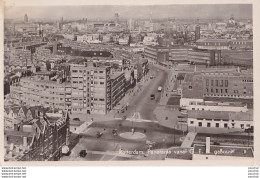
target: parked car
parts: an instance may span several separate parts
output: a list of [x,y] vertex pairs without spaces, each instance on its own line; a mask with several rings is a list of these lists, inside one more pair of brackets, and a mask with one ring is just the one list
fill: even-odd
[[80,158],[81,157],[85,157],[87,154],[86,150],[81,150],[79,153]]
[[99,138],[104,134],[101,132],[97,132],[96,136],[98,137],[96,138]]
[[151,100],[154,100],[155,99],[155,95],[153,94],[151,94],[150,97]]
[[80,121],[80,119],[79,118],[75,118],[72,120],[76,121]]

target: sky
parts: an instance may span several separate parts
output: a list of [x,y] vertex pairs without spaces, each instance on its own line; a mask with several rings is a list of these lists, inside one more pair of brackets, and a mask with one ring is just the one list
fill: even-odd
[[150,16],[153,18],[175,18],[194,19],[198,18],[205,19],[219,18],[226,19],[230,17],[232,13],[236,19],[252,19],[252,5],[248,4],[206,4],[194,5],[188,4],[190,5],[144,5],[140,6],[126,5],[122,6],[116,5],[93,5],[71,6],[11,6],[5,7],[5,11],[4,14],[5,18],[23,20],[24,14],[28,15],[29,19],[59,19],[63,16],[64,20],[88,18],[89,19],[113,19],[115,13],[119,13],[119,17],[122,19],[150,18]]

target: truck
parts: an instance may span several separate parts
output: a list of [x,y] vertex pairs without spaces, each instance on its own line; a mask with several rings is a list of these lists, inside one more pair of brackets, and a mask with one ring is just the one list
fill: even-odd
[[159,86],[158,88],[158,92],[161,92],[162,90],[162,86]]

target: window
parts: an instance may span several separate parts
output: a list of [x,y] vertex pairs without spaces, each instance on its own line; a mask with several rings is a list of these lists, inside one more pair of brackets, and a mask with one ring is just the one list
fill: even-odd
[[209,79],[206,79],[206,86],[209,86]]
[[225,87],[228,87],[228,80],[225,80]]
[[223,93],[223,89],[220,89],[220,92]]
[[228,124],[226,122],[224,125],[224,128],[227,128],[228,126]]
[[215,80],[215,83],[217,87],[218,85],[218,80]]
[[228,89],[225,89],[225,93],[228,93]]
[[202,122],[199,122],[198,125],[200,127],[202,127]]
[[206,88],[206,92],[209,92],[209,90],[210,89]]
[[194,124],[194,121],[190,121],[190,124]]
[[211,86],[214,86],[214,80],[211,80]]
[[219,127],[219,123],[217,123],[214,125],[218,128]]
[[218,89],[216,89],[216,93],[218,93]]
[[241,126],[241,129],[244,129],[244,124],[239,125]]
[[232,123],[232,127],[233,129],[235,125],[236,124]]
[[223,87],[223,80],[220,80],[220,86]]
[[99,71],[99,73],[103,73],[105,71]]
[[207,127],[211,127],[211,123],[207,123]]

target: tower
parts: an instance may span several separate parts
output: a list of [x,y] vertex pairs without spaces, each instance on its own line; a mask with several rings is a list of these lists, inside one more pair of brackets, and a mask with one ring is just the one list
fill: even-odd
[[199,38],[200,40],[200,32],[199,19],[197,19],[197,25],[195,27],[195,40],[196,42]]
[[28,22],[28,17],[26,13],[24,16],[24,22],[28,23],[26,22]]
[[117,25],[119,22],[119,14],[117,13],[115,13],[114,20]]
[[198,25],[196,25],[195,30],[195,40],[196,42],[199,38],[200,40],[200,26]]

